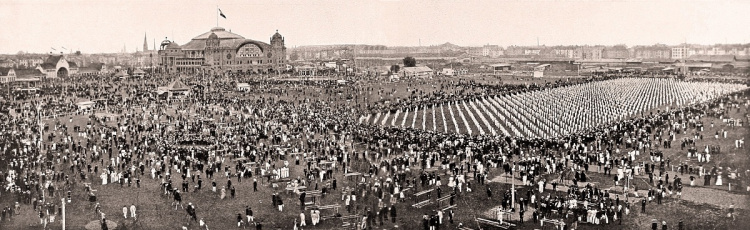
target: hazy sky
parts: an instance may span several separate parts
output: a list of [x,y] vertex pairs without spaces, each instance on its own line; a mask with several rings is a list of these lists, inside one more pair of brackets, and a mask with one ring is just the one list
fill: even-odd
[[251,39],[269,42],[270,37],[277,29],[285,37],[287,46],[338,44],[374,44],[412,46],[420,45],[433,45],[448,42],[464,46],[490,44],[507,45],[537,45],[537,36],[544,45],[619,44],[636,45],[661,43],[665,44],[694,43],[706,44],[725,43],[745,43],[750,41],[750,1],[677,1],[657,0],[625,1],[621,0],[601,1],[467,1],[344,0],[338,1],[294,0],[206,0],[162,1],[145,0],[125,1],[96,0],[35,1],[0,0],[0,24],[4,30],[0,38],[0,53],[33,52],[49,52],[54,48],[60,51],[62,47],[87,53],[102,52],[119,52],[125,45],[129,52],[142,48],[144,33],[148,35],[149,48],[153,47],[154,38],[158,43],[166,37],[181,45],[216,25],[217,5],[228,18],[218,18],[220,26]]

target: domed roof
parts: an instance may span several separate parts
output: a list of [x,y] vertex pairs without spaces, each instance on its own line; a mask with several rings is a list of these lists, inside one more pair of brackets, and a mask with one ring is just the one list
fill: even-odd
[[272,40],[279,39],[283,39],[282,35],[278,33],[278,30],[276,30],[276,33],[272,36]]
[[225,30],[224,28],[220,27],[214,27],[209,31],[197,36],[192,39],[195,40],[203,40],[208,39],[211,34],[215,34],[218,38],[222,40],[231,39],[243,39],[245,38],[239,35]]
[[[208,37],[208,39],[218,39],[218,36],[214,33],[212,32]],[[213,29],[212,30],[213,32]]]
[[168,49],[171,48],[179,48],[179,45],[173,42],[170,42],[167,46],[166,48]]
[[169,40],[163,40],[160,44],[161,46],[170,45],[168,44],[173,43]]

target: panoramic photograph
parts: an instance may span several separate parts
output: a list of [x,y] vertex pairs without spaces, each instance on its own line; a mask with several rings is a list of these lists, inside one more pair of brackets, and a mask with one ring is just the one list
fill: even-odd
[[743,142],[750,137],[750,1],[734,0],[288,0],[37,0],[0,0],[0,21],[6,31],[0,38],[0,230],[229,230],[233,229],[464,230],[737,230],[750,229],[750,153]]

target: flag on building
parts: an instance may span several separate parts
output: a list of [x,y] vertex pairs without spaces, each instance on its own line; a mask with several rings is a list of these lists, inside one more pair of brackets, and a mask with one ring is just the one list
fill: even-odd
[[224,18],[226,19],[226,17],[220,9],[218,9],[219,11],[219,15]]

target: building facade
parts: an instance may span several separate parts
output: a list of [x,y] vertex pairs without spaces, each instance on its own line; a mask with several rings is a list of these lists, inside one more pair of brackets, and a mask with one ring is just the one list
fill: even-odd
[[16,81],[16,74],[13,68],[10,68],[0,67],[0,83],[11,83],[15,81]]
[[688,58],[689,55],[688,54],[689,49],[685,47],[677,47],[671,49],[671,58],[674,59],[683,59]]
[[401,71],[402,77],[405,78],[429,78],[433,76],[433,70],[428,67],[424,66],[419,66],[415,67],[404,67]]
[[66,77],[70,75],[76,74],[78,71],[78,67],[76,63],[68,61],[63,54],[59,55],[49,55],[46,60],[42,63],[38,65],[36,69],[40,71],[44,74],[43,78],[51,78]]
[[179,45],[175,42],[166,40],[162,42],[158,52],[159,60],[159,65],[164,71],[169,72],[196,73],[200,72],[217,74],[230,73],[273,73],[286,70],[287,59],[284,39],[277,31],[271,38],[269,43],[248,39],[219,27],[215,27],[208,32],[199,35],[184,45]]

